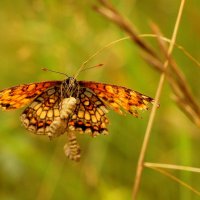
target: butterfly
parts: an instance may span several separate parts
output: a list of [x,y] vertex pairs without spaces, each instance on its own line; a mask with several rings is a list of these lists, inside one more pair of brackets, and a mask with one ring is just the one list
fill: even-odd
[[56,137],[66,132],[68,135],[68,139],[69,143],[64,147],[65,152],[68,157],[73,160],[80,160],[80,148],[76,139],[76,133],[85,133],[94,137],[95,136],[103,134],[108,134],[107,126],[109,122],[106,115],[109,109],[111,109],[121,114],[127,112],[136,117],[138,117],[138,110],[147,110],[150,104],[154,102],[154,99],[150,97],[128,88],[120,86],[90,81],[79,81],[73,77],[69,77],[62,81],[49,81],[19,85],[6,89],[0,91],[0,107],[4,110],[11,110],[20,108],[24,106],[28,105],[22,113],[20,118],[22,123],[28,131],[32,132],[39,135],[46,135],[51,138]]

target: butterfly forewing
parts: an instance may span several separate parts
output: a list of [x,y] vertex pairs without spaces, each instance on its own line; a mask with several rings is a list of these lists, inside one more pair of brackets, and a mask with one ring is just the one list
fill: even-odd
[[122,109],[121,108],[128,112],[137,117],[138,115],[137,109],[138,110],[147,110],[149,106],[149,103],[153,103],[154,99],[138,92],[121,86],[112,85],[110,84],[106,84],[94,82],[81,81],[79,82],[82,87],[84,87],[88,88],[101,99],[103,100],[108,107],[114,110],[119,113],[123,113]]
[[61,83],[61,81],[45,81],[47,82],[33,83],[29,84],[25,84],[13,87],[6,89],[0,91],[0,108],[4,109],[5,110],[17,109],[22,107],[30,103],[39,95],[48,88]]

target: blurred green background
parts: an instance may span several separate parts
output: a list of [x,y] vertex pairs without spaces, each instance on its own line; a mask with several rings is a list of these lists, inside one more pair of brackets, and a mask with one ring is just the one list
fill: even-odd
[[[110,119],[109,136],[100,136],[93,138],[86,135],[79,135],[78,139],[82,149],[82,158],[79,164],[67,159],[63,152],[63,146],[66,141],[66,134],[50,142],[48,138],[31,134],[22,127],[19,116],[23,109],[14,111],[0,113],[0,200],[30,199],[43,200],[68,199],[123,200],[130,199],[135,176],[136,166],[149,116],[149,112],[141,113],[142,119],[136,119],[129,115],[121,116],[112,111],[108,114]],[[48,80],[56,80],[63,79],[62,75],[41,71],[43,67],[73,75],[83,62],[98,50],[109,43],[126,35],[114,25],[106,20],[92,9],[92,5],[97,5],[97,1],[49,0],[16,0],[10,1],[0,0],[0,89],[20,84]],[[167,82],[162,93],[159,109],[157,113],[146,157],[146,161],[186,165],[200,167],[200,132],[177,107],[171,99],[172,95]],[[105,67],[92,69],[81,73],[77,79],[82,80],[90,80],[121,85],[131,88],[153,97],[156,90],[159,78],[159,74],[152,69],[141,59],[137,48],[130,41],[126,40],[106,49],[95,57],[87,66],[103,63]],[[174,0],[165,0],[137,1],[132,0],[116,1],[112,0],[113,4],[139,28],[141,33],[151,33],[148,23],[151,20],[155,21],[167,37],[171,36],[180,1]],[[138,199],[143,200],[161,200],[176,199],[187,200],[200,199],[196,195],[164,176],[149,169],[145,169],[143,175]],[[177,42],[185,47],[195,57],[199,60],[200,54],[200,0],[192,0],[186,3],[179,31]],[[200,70],[178,50],[174,50],[174,55],[185,74],[197,99],[200,99],[200,92],[199,88],[200,82]],[[178,177],[198,189],[200,181],[200,175],[187,172],[172,172]],[[147,39],[153,44],[153,39]]]

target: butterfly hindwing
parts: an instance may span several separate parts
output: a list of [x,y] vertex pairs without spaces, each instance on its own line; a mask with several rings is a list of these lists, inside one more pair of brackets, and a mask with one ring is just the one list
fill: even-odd
[[107,129],[106,127],[108,123],[108,120],[106,116],[107,111],[106,107],[99,97],[91,91],[86,88],[81,88],[77,100],[77,105],[72,116],[69,120],[68,125],[70,130],[75,130],[81,133],[86,133],[95,136],[102,133],[103,134],[107,134]]
[[36,98],[33,101],[23,112],[21,116],[21,120],[26,129],[37,134],[39,134],[48,135],[49,131],[49,128],[53,121],[57,120],[60,116],[59,105],[61,100],[60,97],[60,89],[59,85],[50,88],[46,90]]

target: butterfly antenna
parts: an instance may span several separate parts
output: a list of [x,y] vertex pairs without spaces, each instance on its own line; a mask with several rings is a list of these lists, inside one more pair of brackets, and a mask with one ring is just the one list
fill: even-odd
[[125,37],[121,38],[117,40],[113,41],[109,43],[105,46],[101,48],[92,55],[84,62],[83,63],[79,69],[77,71],[74,76],[75,80],[76,79],[78,75],[79,75],[81,71],[84,71],[84,69],[87,63],[91,60],[97,55],[103,51],[104,49],[108,48],[121,41],[126,40],[131,38],[129,37]]
[[43,71],[49,71],[55,73],[64,75],[68,77],[69,77],[67,74],[60,72],[48,69],[49,68],[42,68]]
[[89,69],[94,69],[92,68],[101,67],[105,65],[103,64],[97,64],[97,65],[89,67],[87,67],[81,70],[80,73]]

